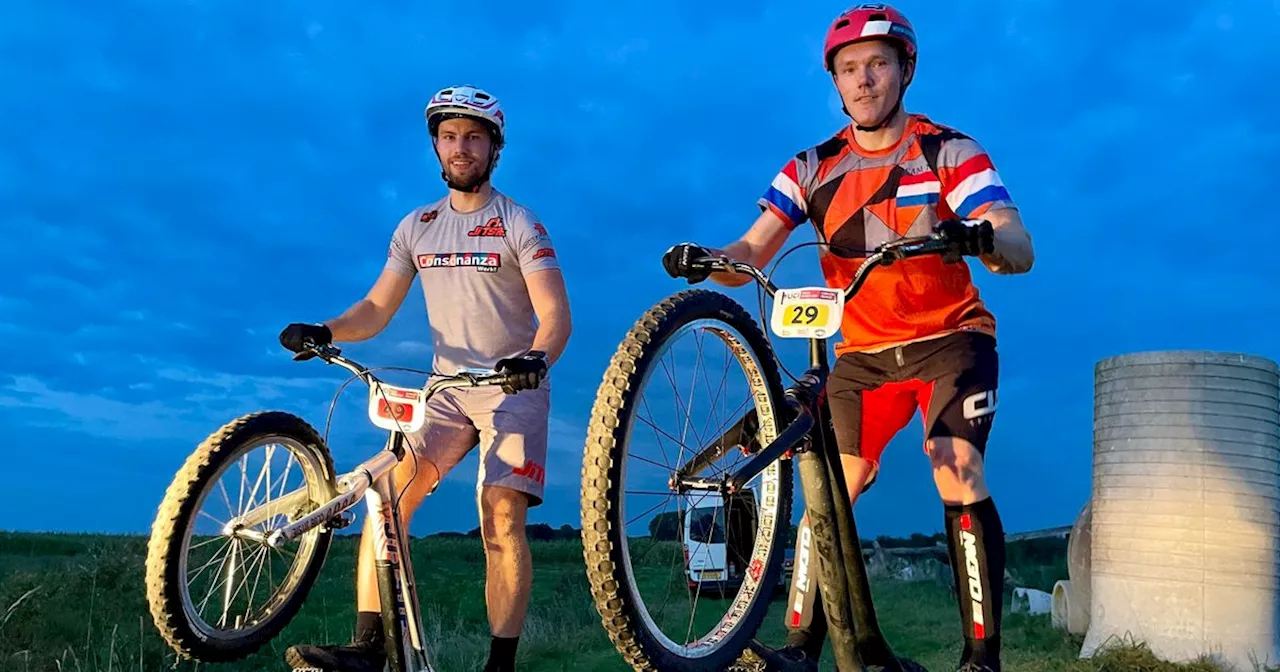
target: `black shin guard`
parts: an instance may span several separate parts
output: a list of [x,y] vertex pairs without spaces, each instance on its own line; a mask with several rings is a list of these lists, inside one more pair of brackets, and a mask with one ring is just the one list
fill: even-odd
[[969,505],[947,505],[945,515],[947,537],[965,643],[962,660],[985,665],[995,672],[1000,672],[1000,624],[1002,615],[1005,560],[1004,529],[991,497]]

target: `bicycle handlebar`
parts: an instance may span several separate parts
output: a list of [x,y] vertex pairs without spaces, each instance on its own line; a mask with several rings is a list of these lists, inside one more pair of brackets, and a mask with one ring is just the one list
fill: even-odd
[[[304,350],[296,354],[292,359],[299,361],[315,358],[319,358],[329,364],[341,366],[370,386],[381,381],[369,369],[353,360],[341,355],[341,349],[332,344],[318,345],[308,340],[304,345]],[[437,379],[425,388],[425,396],[427,400],[437,392],[447,388],[494,385],[505,385],[509,380],[509,374],[492,371],[462,371],[454,375],[432,374]]]
[[[951,244],[939,234],[898,239],[878,246],[874,252],[864,260],[855,273],[849,285],[845,287],[845,302],[849,301],[856,293],[864,282],[870,270],[877,265],[889,265],[898,260],[931,254],[943,254],[951,251]],[[722,255],[715,257],[704,257],[691,261],[694,266],[714,272],[742,273],[750,276],[763,287],[771,297],[780,289],[766,276],[762,270],[749,263],[732,261]]]

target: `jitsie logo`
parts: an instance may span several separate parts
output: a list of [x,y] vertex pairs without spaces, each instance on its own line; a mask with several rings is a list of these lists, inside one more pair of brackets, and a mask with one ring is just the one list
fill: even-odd
[[482,272],[497,272],[501,266],[501,255],[497,253],[454,252],[450,253],[422,254],[417,257],[419,268],[449,268],[472,267]]
[[478,225],[466,234],[471,237],[502,237],[506,236],[506,230],[501,217],[494,216],[483,225]]
[[541,258],[548,257],[554,258],[556,255],[554,249],[550,248],[542,248],[535,252],[532,258],[536,260]]
[[[966,529],[961,531],[960,537],[964,555],[965,572],[967,576],[969,596],[972,602],[974,637],[978,639],[984,639],[985,626],[983,602],[984,598],[981,581],[981,576],[976,547],[977,538]],[[962,521],[962,527],[968,527],[966,521]]]
[[531,460],[527,460],[523,468],[514,470],[512,473],[516,475],[524,476],[542,485],[545,480],[545,471],[543,467]]

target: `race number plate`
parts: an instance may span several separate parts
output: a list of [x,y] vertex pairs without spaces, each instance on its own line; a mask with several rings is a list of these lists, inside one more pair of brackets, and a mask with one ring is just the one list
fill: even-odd
[[423,389],[400,387],[382,383],[370,387],[368,412],[370,419],[375,426],[388,431],[415,432],[424,425],[425,405],[425,395]]
[[844,300],[843,289],[823,287],[802,287],[793,289],[781,289],[775,293],[771,325],[772,332],[783,338],[824,338],[838,332],[842,319]]

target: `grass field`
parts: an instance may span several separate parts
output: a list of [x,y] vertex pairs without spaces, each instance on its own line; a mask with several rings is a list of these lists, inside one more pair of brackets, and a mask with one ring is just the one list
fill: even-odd
[[[0,533],[0,669],[6,672],[200,670],[211,672],[286,671],[282,651],[293,642],[344,642],[350,637],[354,616],[354,538],[337,540],[310,600],[283,634],[259,653],[241,662],[218,665],[178,662],[154,630],[144,601],[143,574],[145,537]],[[587,589],[579,543],[568,541],[533,542],[535,585],[519,657],[521,670],[628,670],[604,633]],[[484,608],[482,549],[478,538],[415,538],[411,548],[431,640],[436,644],[440,671],[479,670],[488,649],[488,628]],[[959,649],[957,610],[945,587],[933,582],[874,581],[873,585],[882,625],[894,648],[936,671],[953,669]],[[1121,671],[1216,670],[1207,664],[1179,666],[1160,664],[1140,648],[1123,648],[1089,660],[1077,660],[1080,641],[1051,628],[1048,617],[1011,614],[1005,620],[1006,671],[1090,670]],[[1040,585],[1065,576],[1065,566],[1059,561],[1034,566],[1011,547],[1011,567]],[[781,643],[783,599],[777,599],[759,635],[768,644]]]

